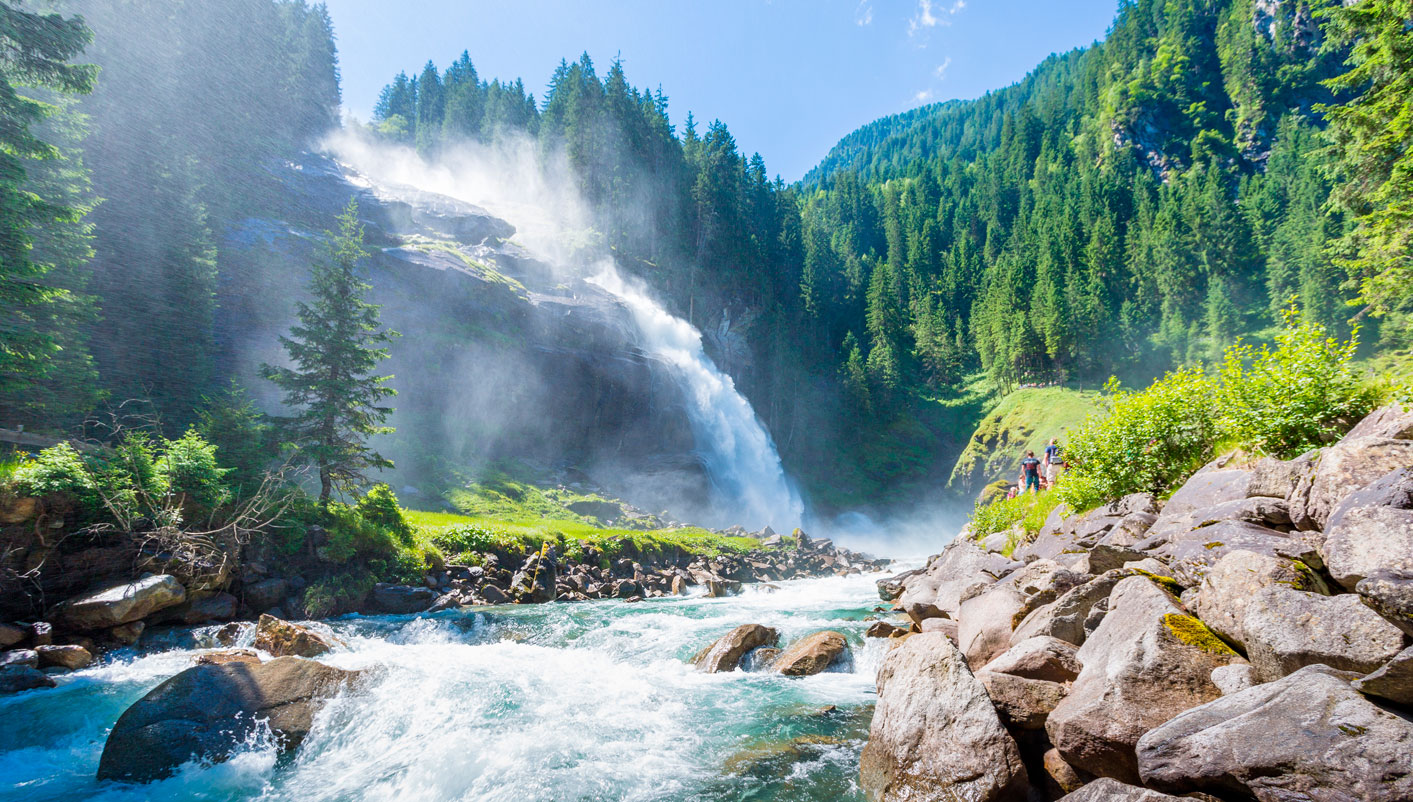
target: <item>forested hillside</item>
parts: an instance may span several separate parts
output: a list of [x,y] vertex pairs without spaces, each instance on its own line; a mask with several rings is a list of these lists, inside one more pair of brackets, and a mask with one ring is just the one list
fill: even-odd
[[[600,79],[588,58],[558,66],[538,106],[521,85],[480,80],[467,53],[441,73],[430,61],[416,76],[399,75],[385,90],[376,111],[378,129],[433,156],[465,137],[484,140],[515,130],[566,153],[609,241],[625,263],[668,295],[701,327],[775,432],[791,465],[808,475],[818,465],[837,501],[852,502],[947,474],[974,409],[964,389],[980,375],[991,393],[1029,383],[1097,383],[1111,375],[1143,381],[1174,365],[1216,358],[1238,336],[1263,336],[1291,303],[1338,331],[1361,319],[1366,342],[1406,339],[1395,289],[1378,298],[1362,291],[1360,279],[1390,269],[1351,259],[1358,208],[1330,197],[1338,170],[1325,133],[1325,108],[1354,98],[1368,79],[1333,80],[1347,69],[1353,32],[1399,4],[1364,3],[1354,12],[1327,0],[1137,0],[1123,3],[1104,42],[1048,59],[1020,83],[973,101],[932,105],[872,123],[845,138],[798,187],[771,180],[762,158],[740,153],[724,123],[672,129],[663,92],[634,89],[617,63]],[[796,439],[798,430],[838,436]]]

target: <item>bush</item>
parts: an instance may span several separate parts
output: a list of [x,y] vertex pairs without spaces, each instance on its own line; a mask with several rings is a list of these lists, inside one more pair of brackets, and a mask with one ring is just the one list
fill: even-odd
[[230,499],[230,493],[224,482],[224,476],[230,471],[219,466],[216,455],[216,447],[203,439],[194,429],[190,429],[179,439],[166,441],[164,452],[157,466],[158,474],[164,483],[169,494],[185,496],[187,500],[207,509],[215,509]]
[[1009,540],[1003,552],[1008,557],[1020,543],[1034,540],[1050,514],[1061,502],[1060,496],[1052,489],[1035,494],[1025,493],[1010,499],[1002,497],[987,501],[979,501],[974,509],[971,522],[971,538],[979,542],[992,534],[1010,531],[1019,523],[1022,531]]
[[360,515],[366,520],[389,531],[404,545],[409,546],[413,545],[413,531],[405,516],[393,491],[385,482],[374,485],[357,503],[356,508]]
[[1303,320],[1294,308],[1285,311],[1285,325],[1276,336],[1276,350],[1239,343],[1227,349],[1221,370],[1220,421],[1224,434],[1253,450],[1282,458],[1291,458],[1310,449],[1334,441],[1380,403],[1382,393],[1363,379],[1351,364],[1358,346],[1358,327],[1344,343],[1331,336],[1318,322]]
[[240,385],[233,382],[226,391],[214,397],[203,397],[203,404],[198,413],[199,419],[198,430],[204,439],[215,446],[223,464],[230,469],[224,478],[235,494],[243,497],[257,491],[264,480],[265,470],[278,456],[279,448],[273,427],[265,416],[256,408]]
[[328,543],[318,550],[322,558],[336,564],[343,564],[357,557],[368,559],[386,559],[396,554],[397,544],[393,536],[385,529],[364,518],[356,508],[339,502],[330,502],[325,509],[325,524],[328,534]]
[[1141,392],[1124,391],[1114,379],[1105,386],[1107,416],[1092,416],[1072,434],[1065,453],[1070,466],[1055,491],[1073,510],[1082,511],[1137,491],[1163,495],[1180,485],[1191,473],[1211,459],[1219,431],[1213,406],[1217,386],[1197,367],[1171,372]]
[[305,615],[311,618],[325,618],[353,611],[361,604],[376,583],[376,578],[366,570],[350,572],[318,580],[310,584],[304,592],[302,602]]
[[36,458],[26,461],[14,470],[13,480],[17,489],[22,495],[32,496],[68,495],[81,507],[92,512],[102,509],[102,501],[97,480],[84,458],[67,442],[40,451]]

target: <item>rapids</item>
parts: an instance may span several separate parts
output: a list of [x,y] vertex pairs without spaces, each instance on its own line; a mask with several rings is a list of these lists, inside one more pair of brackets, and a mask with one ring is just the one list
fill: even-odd
[[[147,785],[100,783],[93,778],[107,733],[122,711],[158,683],[190,665],[213,628],[151,633],[140,652],[117,652],[89,669],[57,676],[59,687],[0,698],[0,802],[67,800],[517,800],[858,800],[857,763],[871,715],[876,668],[888,644],[861,636],[877,600],[875,575],[782,582],[778,591],[749,585],[741,596],[711,600],[703,596],[449,611],[428,616],[345,617],[326,624],[350,646],[322,658],[343,668],[374,668],[374,681],[325,705],[310,736],[296,753],[279,758],[267,738],[252,739],[232,760],[212,766],[190,763],[170,779]],[[700,674],[685,661],[731,627],[752,621],[777,628],[783,644],[820,629],[837,629],[850,638],[853,659],[844,669],[799,679],[761,673]]]

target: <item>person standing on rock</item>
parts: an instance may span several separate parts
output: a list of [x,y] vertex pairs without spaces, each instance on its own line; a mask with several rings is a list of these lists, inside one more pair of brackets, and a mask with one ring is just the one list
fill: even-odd
[[1057,438],[1052,438],[1044,449],[1045,479],[1048,484],[1053,487],[1062,467],[1063,459]]
[[1036,459],[1033,451],[1027,451],[1026,456],[1021,462],[1021,471],[1020,482],[1022,486],[1022,493],[1028,492],[1033,485],[1038,495],[1040,491],[1040,460]]

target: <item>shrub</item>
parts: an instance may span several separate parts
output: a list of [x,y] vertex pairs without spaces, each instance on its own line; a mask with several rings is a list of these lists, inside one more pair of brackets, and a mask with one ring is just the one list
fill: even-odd
[[103,507],[97,479],[82,456],[67,442],[40,451],[36,458],[26,461],[14,470],[13,480],[20,494],[30,496],[69,495],[80,507],[95,512]]
[[1105,387],[1108,416],[1092,416],[1072,434],[1065,454],[1071,467],[1059,483],[1057,493],[1073,510],[1082,511],[1134,492],[1167,493],[1212,457],[1218,431],[1213,401],[1217,391],[1213,381],[1197,367],[1171,372],[1141,392],[1124,391],[1113,378]]
[[1328,335],[1327,329],[1315,321],[1303,320],[1294,307],[1285,312],[1284,326],[1276,336],[1276,350],[1263,346],[1258,350],[1241,342],[1227,349],[1221,370],[1220,423],[1225,434],[1250,449],[1287,459],[1334,440],[1379,404],[1381,392],[1363,379],[1351,364],[1358,346],[1358,327],[1344,343]]
[[230,469],[224,480],[237,495],[243,496],[257,491],[264,479],[265,470],[278,456],[279,449],[273,427],[265,416],[256,408],[240,385],[233,382],[226,391],[214,397],[203,397],[203,404],[198,413],[199,419],[198,430],[204,439],[215,446],[223,464]]
[[170,494],[180,495],[206,509],[215,509],[229,500],[230,493],[224,482],[224,476],[230,471],[219,466],[216,455],[216,446],[206,442],[194,429],[189,429],[180,439],[166,441],[164,452],[157,466],[158,473]]
[[1036,494],[1025,493],[1010,499],[1002,497],[987,501],[979,501],[974,509],[971,522],[971,537],[978,542],[995,533],[1011,531],[1018,523],[1022,531],[1009,540],[1003,552],[1008,557],[1022,541],[1028,542],[1034,539],[1051,513],[1062,502],[1060,497],[1053,489]]
[[404,545],[410,546],[413,542],[413,532],[391,488],[385,482],[374,485],[357,503],[356,508],[360,515],[366,520],[389,531]]
[[305,615],[314,618],[324,618],[353,611],[359,606],[377,581],[373,575],[365,570],[349,572],[315,581],[308,586],[303,595],[302,604]]
[[397,553],[397,544],[393,536],[386,529],[366,520],[356,508],[339,502],[330,502],[325,509],[325,524],[328,534],[328,543],[318,550],[321,557],[336,564],[346,563],[358,556],[367,559],[388,559]]

